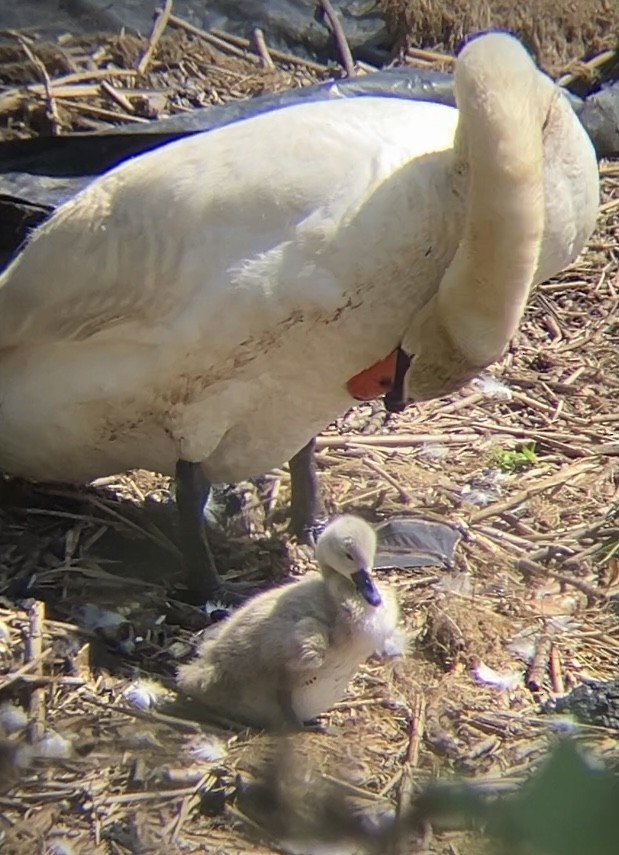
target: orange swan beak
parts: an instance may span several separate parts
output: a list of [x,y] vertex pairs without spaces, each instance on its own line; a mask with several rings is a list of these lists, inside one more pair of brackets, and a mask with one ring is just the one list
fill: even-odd
[[398,348],[385,358],[359,373],[347,382],[346,387],[350,395],[357,400],[368,401],[381,397],[391,391],[395,383]]

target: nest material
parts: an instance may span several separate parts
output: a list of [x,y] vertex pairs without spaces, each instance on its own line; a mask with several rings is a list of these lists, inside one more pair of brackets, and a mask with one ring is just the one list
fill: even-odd
[[450,53],[456,50],[464,38],[473,33],[498,28],[507,30],[517,36],[531,50],[542,67],[554,73],[576,58],[585,59],[618,46],[619,10],[614,0],[560,0],[550,3],[545,0],[525,0],[515,4],[507,0],[405,0],[382,0],[381,5],[385,11],[390,30],[400,38],[422,48],[439,48]]
[[[427,781],[459,774],[484,781],[491,794],[517,787],[555,738],[539,703],[565,692],[585,678],[614,678],[619,644],[617,543],[619,355],[617,351],[619,163],[604,163],[602,214],[585,254],[559,277],[538,288],[511,350],[491,374],[504,385],[478,383],[453,396],[388,418],[380,404],[360,405],[319,437],[321,483],[331,512],[356,512],[377,523],[392,515],[420,514],[457,523],[465,533],[453,573],[432,569],[391,572],[414,643],[407,658],[386,663],[373,661],[359,671],[346,698],[324,719],[332,733],[295,736],[286,759],[292,778],[312,781],[312,810],[320,816],[320,780],[328,802],[340,791],[345,805],[356,792],[358,804],[407,806]],[[5,735],[0,745],[0,829],[3,853],[68,851],[101,853],[202,852],[207,839],[212,852],[263,853],[281,850],[280,837],[312,822],[302,804],[294,810],[295,788],[285,793],[290,823],[270,823],[278,788],[264,794],[279,746],[269,737],[244,730],[214,731],[227,753],[209,761],[198,750],[204,727],[130,705],[125,689],[142,674],[170,687],[176,664],[191,653],[195,632],[208,622],[204,615],[173,598],[180,567],[170,483],[151,473],[133,472],[80,491],[4,482],[0,534],[0,589],[6,598],[0,616],[0,699],[26,712],[23,726]],[[186,34],[162,38],[143,76],[130,69],[149,47],[146,39],[65,40],[58,67],[31,45],[46,67],[50,86],[30,59],[17,71],[13,52],[0,105],[11,134],[35,134],[35,114],[56,131],[90,128],[183,109],[315,80],[321,73],[294,62],[263,70],[253,59],[229,56]],[[306,571],[310,555],[289,542],[285,533],[289,480],[284,468],[259,482],[239,486],[241,512],[213,544],[220,567],[233,575],[270,580]],[[435,855],[480,851],[481,840],[469,831],[435,828],[422,842]],[[615,760],[616,732],[599,728],[579,736],[599,757]],[[103,68],[116,95],[101,85]],[[57,82],[68,71],[79,79]]]
[[40,43],[21,35],[15,43],[0,44],[0,81],[6,88],[0,94],[1,139],[75,131],[93,131],[132,121],[146,121],[201,107],[312,84],[329,76],[329,70],[312,63],[302,63],[294,57],[271,68],[263,67],[255,55],[229,44],[230,54],[195,36],[180,30],[172,30],[160,36],[153,51],[149,53],[149,41],[134,36],[68,37],[59,44]]

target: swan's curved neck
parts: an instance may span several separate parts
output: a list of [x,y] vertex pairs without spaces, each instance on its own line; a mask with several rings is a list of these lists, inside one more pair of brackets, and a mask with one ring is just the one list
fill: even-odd
[[499,358],[520,320],[535,275],[544,229],[543,150],[543,127],[553,101],[558,96],[553,84],[539,73],[520,45],[501,37],[495,42],[486,37],[483,51],[473,43],[463,51],[456,66],[455,84],[460,116],[454,151],[454,170],[467,169],[469,180],[465,223],[462,241],[441,283],[438,294],[438,312],[445,330],[455,345],[472,365],[484,366]]

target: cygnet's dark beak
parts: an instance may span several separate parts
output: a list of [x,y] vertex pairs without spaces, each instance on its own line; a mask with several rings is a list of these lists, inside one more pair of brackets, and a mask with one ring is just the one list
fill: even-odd
[[361,569],[351,575],[351,578],[364,599],[371,605],[376,607],[382,604],[382,599],[380,594],[367,570]]

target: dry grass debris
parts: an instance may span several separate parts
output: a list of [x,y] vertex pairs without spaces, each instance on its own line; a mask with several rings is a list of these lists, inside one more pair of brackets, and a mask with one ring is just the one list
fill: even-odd
[[512,3],[506,0],[399,0],[382,0],[382,7],[386,13],[390,28],[399,38],[418,48],[431,48],[453,53],[464,38],[473,33],[493,28],[507,29],[522,40],[533,53],[539,63],[549,72],[558,74],[561,68],[577,59],[587,59],[606,50],[617,48],[619,29],[619,9],[613,0],[561,0],[551,3],[546,0],[525,0],[519,3]]

